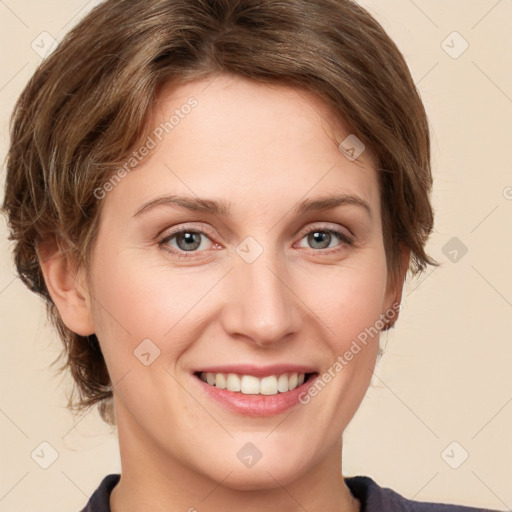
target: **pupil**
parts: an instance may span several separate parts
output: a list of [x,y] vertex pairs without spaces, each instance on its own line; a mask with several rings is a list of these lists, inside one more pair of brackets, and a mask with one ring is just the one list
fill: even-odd
[[[200,240],[196,241],[194,241],[194,237],[198,235],[198,233],[186,232],[180,237],[178,237],[178,244],[180,248],[188,251],[189,250],[197,249],[197,248],[200,244]],[[186,243],[184,247],[182,247],[180,243],[179,243],[183,238]]]
[[318,231],[310,234],[309,237],[310,238],[309,242],[313,244],[320,243],[321,247],[315,247],[318,248],[325,248],[329,246],[331,234],[324,231]]

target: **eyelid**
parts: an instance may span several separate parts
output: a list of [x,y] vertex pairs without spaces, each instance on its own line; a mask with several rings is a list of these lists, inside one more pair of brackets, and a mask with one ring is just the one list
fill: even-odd
[[340,243],[334,247],[319,249],[315,249],[304,247],[299,247],[299,249],[325,256],[335,254],[347,249],[348,248],[357,248],[356,242],[357,238],[347,229],[343,230],[341,226],[337,225],[334,227],[326,225],[316,225],[300,231],[298,238],[299,238],[298,243],[306,236],[317,231],[321,231],[333,234],[338,241]]
[[192,225],[184,224],[180,224],[169,229],[170,230],[165,229],[158,234],[156,238],[160,240],[181,232],[186,231],[197,232],[206,234],[211,236],[215,236],[215,230],[206,224]]
[[[218,244],[211,238],[215,238],[215,230],[206,224],[200,224],[199,227],[186,224],[181,224],[176,226],[175,226],[168,231],[164,229],[156,238],[159,246],[163,246],[176,235],[183,232],[192,232],[202,234],[208,238],[213,245]],[[187,256],[187,251],[178,251],[174,249],[164,249],[171,253],[180,256],[182,255]],[[190,254],[199,254],[206,251],[190,251]]]
[[[343,226],[336,224],[330,224],[325,222],[313,223],[309,224],[298,232],[294,237],[299,237],[299,242],[306,236],[315,231],[324,231],[333,233],[337,236],[340,243],[339,246],[355,246],[356,238],[348,228],[343,229]],[[211,243],[218,246],[219,244],[214,241],[215,237],[215,230],[207,224],[201,224],[198,226],[194,226],[187,224],[181,224],[174,227],[169,231],[162,231],[157,237],[159,246],[163,246],[177,234],[188,231],[205,235],[209,239]],[[165,249],[174,255],[188,257],[193,257],[193,255],[207,252],[207,250],[199,251],[184,251]],[[338,252],[337,246],[332,248],[318,250],[312,249],[308,249],[314,252],[323,253]],[[313,224],[313,226],[308,225]]]
[[330,231],[334,231],[344,235],[348,238],[355,240],[355,237],[348,228],[345,227],[338,224],[325,222],[319,221],[321,222],[310,222],[306,227],[302,229],[298,232],[297,236],[304,236],[312,231],[316,230],[321,231],[321,230]]

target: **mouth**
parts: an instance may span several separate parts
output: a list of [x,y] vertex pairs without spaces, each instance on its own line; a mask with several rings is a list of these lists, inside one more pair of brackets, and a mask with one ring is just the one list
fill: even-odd
[[210,386],[223,390],[249,395],[258,395],[271,396],[292,391],[310,381],[314,377],[318,376],[318,372],[288,372],[260,377],[254,375],[233,373],[196,371],[194,376]]
[[221,371],[221,368],[208,369],[212,371],[197,371],[191,376],[198,386],[198,392],[213,405],[220,405],[224,410],[238,415],[254,417],[267,417],[283,413],[292,407],[296,407],[301,404],[301,396],[306,395],[309,387],[313,385],[319,376],[319,372],[302,371],[306,368],[299,368],[294,371],[283,371],[283,369],[269,370],[259,370],[252,367],[242,370],[238,367],[237,372],[233,369]]

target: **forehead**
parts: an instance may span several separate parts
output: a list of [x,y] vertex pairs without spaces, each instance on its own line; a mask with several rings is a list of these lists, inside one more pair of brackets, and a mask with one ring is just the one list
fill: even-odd
[[161,89],[154,103],[149,124],[149,136],[153,142],[150,152],[110,195],[114,198],[122,193],[126,204],[134,203],[142,197],[146,199],[169,192],[206,197],[228,198],[229,202],[250,201],[262,204],[274,202],[277,197],[284,202],[294,202],[321,192],[336,192],[355,193],[374,205],[378,205],[379,197],[375,164],[369,151],[364,151],[356,161],[350,161],[339,149],[339,143],[351,135],[350,130],[341,120],[336,119],[328,105],[311,92],[290,86],[261,83],[234,76],[220,75],[177,85],[169,84]]

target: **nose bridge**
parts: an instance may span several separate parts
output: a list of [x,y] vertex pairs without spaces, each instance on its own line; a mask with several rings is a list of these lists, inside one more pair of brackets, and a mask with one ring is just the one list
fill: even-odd
[[249,237],[237,247],[237,255],[231,278],[233,285],[232,298],[228,300],[229,310],[225,316],[224,328],[231,334],[243,335],[259,345],[268,345],[276,342],[299,328],[300,318],[295,296],[286,283],[287,273],[284,269],[284,258],[280,257],[279,253],[270,249],[263,249],[262,245]]

